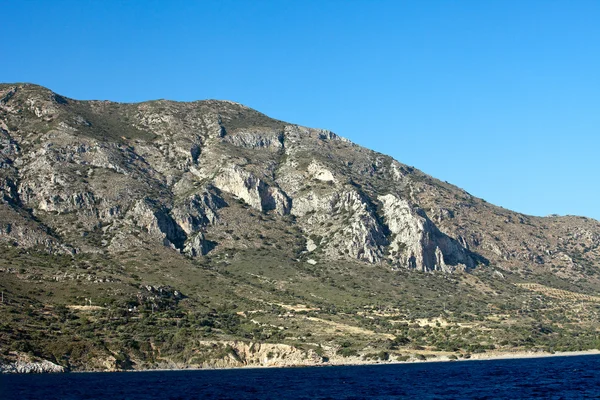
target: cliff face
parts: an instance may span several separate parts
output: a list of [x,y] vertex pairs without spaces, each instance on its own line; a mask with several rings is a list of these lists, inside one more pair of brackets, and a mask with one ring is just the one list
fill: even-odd
[[[488,204],[451,185],[443,183],[386,156],[355,145],[329,131],[306,128],[271,119],[239,104],[223,101],[180,103],[162,100],[137,104],[121,104],[104,101],[78,101],[65,98],[37,85],[0,85],[0,240],[21,247],[42,247],[51,252],[120,252],[144,239],[194,258],[218,251],[235,236],[250,238],[258,232],[237,212],[237,228],[214,241],[211,237],[232,221],[222,221],[223,208],[248,206],[246,213],[257,212],[272,215],[300,229],[306,241],[295,253],[309,252],[321,261],[352,259],[372,263],[387,263],[392,268],[410,268],[425,271],[467,270],[490,262],[504,269],[537,268],[574,276],[581,275],[582,264],[597,266],[600,258],[600,225],[597,221],[574,217],[537,218],[518,214]],[[245,248],[253,240],[239,242]]]

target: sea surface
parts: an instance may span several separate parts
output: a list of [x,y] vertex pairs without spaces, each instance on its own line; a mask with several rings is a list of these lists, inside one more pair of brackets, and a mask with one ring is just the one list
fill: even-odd
[[575,399],[600,398],[600,355],[500,360],[351,366],[220,370],[135,372],[113,373],[78,373],[35,375],[0,375],[0,400],[18,399],[64,400],[69,399],[108,399],[112,400],[143,399],[332,399],[526,399],[534,398],[553,399]]

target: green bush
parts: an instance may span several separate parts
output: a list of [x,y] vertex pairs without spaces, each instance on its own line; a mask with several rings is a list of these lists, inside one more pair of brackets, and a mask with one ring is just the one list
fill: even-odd
[[338,349],[336,353],[341,356],[346,357],[357,356],[358,354],[357,350],[355,349],[350,348],[346,347],[341,347],[343,348]]

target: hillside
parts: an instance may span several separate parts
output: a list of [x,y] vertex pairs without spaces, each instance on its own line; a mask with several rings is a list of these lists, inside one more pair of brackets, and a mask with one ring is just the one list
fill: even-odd
[[598,293],[600,286],[600,222],[584,217],[532,217],[497,207],[389,157],[356,145],[330,131],[309,128],[278,121],[237,103],[211,100],[185,103],[162,100],[134,104],[71,100],[34,84],[1,84],[0,93],[0,285],[4,298],[0,308],[0,355],[5,362],[47,360],[73,370],[103,370],[195,366],[289,365],[468,356],[475,352],[530,350],[574,350],[598,348]]

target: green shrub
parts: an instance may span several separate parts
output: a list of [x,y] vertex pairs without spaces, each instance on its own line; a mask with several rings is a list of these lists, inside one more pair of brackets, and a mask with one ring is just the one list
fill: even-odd
[[338,349],[336,353],[341,356],[346,357],[357,356],[358,354],[357,350],[355,349],[350,348],[346,347],[341,347],[343,348]]

